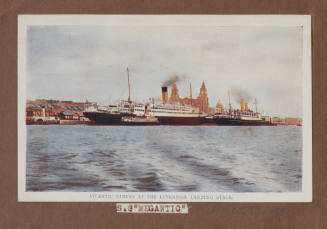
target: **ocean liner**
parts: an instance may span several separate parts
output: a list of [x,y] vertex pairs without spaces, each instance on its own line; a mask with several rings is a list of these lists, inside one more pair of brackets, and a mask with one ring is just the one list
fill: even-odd
[[[84,116],[91,120],[94,124],[109,125],[117,125],[122,124],[122,117],[135,116],[139,114],[138,109],[139,111],[139,107],[143,107],[143,105],[137,104],[130,99],[130,81],[129,70],[127,66],[128,84],[128,100],[121,100],[118,104],[114,105],[104,106],[99,107],[92,105],[85,107],[85,111],[83,112]],[[136,111],[135,109],[136,106]]]
[[213,120],[217,125],[232,126],[234,125],[239,126],[257,126],[268,125],[265,121],[265,120],[258,111],[257,104],[256,100],[255,99],[256,111],[252,111],[252,110],[248,108],[248,102],[247,102],[242,99],[241,98],[240,105],[240,109],[232,109],[232,107],[230,101],[230,94],[228,91],[229,103],[229,110],[218,113],[217,113],[213,116]]
[[199,112],[198,108],[186,105],[174,104],[168,104],[168,89],[165,85],[162,88],[162,104],[157,104],[153,103],[149,105],[148,110],[148,115],[156,117],[161,125],[198,125],[204,123],[205,121],[206,114]]
[[122,117],[127,116],[135,116],[134,111],[134,104],[130,101],[122,100],[116,105],[104,106],[100,107],[96,107],[92,105],[85,108],[85,111],[83,112],[84,116],[91,120],[94,124],[109,125],[116,125],[121,124],[122,118]]

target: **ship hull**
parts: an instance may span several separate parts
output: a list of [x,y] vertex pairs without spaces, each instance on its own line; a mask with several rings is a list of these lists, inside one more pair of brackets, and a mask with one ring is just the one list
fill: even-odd
[[153,122],[122,122],[122,125],[131,126],[148,126],[159,125],[159,123]]
[[227,126],[262,126],[266,125],[266,122],[263,120],[244,120],[240,119],[222,118],[214,118],[214,123],[215,121],[216,125]]
[[205,118],[203,117],[173,117],[165,116],[157,117],[158,121],[159,122],[122,122],[122,117],[127,115],[119,114],[115,114],[100,112],[83,112],[84,116],[90,119],[93,123],[93,124],[106,125],[137,125],[141,126],[148,125],[199,125],[205,123]]
[[122,124],[121,119],[123,115],[121,114],[114,114],[102,112],[83,112],[84,116],[91,120],[94,124],[107,125],[117,125]]
[[[123,114],[114,114],[102,112],[84,112],[84,116],[90,119],[94,124],[105,125],[129,125],[134,126],[157,125],[200,125],[206,123],[205,117],[181,117],[161,116],[157,116],[158,122],[122,122]],[[222,118],[213,118],[213,122],[217,125],[224,126],[263,126],[268,124],[263,120],[244,120],[240,119]]]
[[162,125],[200,125],[206,122],[204,117],[177,117],[161,116],[159,117],[158,115],[159,124]]

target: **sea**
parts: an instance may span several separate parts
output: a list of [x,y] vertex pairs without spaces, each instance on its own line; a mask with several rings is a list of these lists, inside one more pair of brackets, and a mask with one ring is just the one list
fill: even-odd
[[255,127],[237,126],[101,126],[75,125],[28,125],[27,130],[26,175],[26,191],[35,192],[125,192],[242,192],[302,192],[302,126],[259,126]]

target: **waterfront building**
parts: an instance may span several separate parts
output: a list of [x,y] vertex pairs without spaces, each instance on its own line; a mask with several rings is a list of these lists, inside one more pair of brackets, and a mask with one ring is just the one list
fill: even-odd
[[180,98],[179,95],[178,89],[176,84],[173,85],[171,90],[171,94],[169,99],[169,103],[173,104],[188,105],[199,108],[200,113],[201,112],[208,113],[209,111],[209,104],[207,90],[204,82],[202,82],[202,83],[199,94],[197,97],[198,98],[192,98],[192,93],[190,93],[190,97],[188,97]]

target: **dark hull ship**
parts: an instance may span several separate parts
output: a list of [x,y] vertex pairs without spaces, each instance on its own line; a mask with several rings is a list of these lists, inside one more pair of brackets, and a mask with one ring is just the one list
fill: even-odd
[[109,125],[116,125],[121,124],[122,114],[114,114],[107,112],[101,112],[97,111],[91,112],[92,111],[86,112],[88,111],[84,112],[83,111],[84,116],[92,121],[93,121],[94,124]]
[[214,122],[218,125],[227,126],[260,126],[269,125],[261,115],[258,111],[256,98],[254,102],[254,103],[256,107],[256,111],[252,111],[252,110],[248,108],[248,102],[241,99],[240,104],[240,109],[232,109],[232,107],[230,101],[230,94],[228,91],[229,106],[229,110],[227,111],[221,111],[220,113],[216,113],[212,118]]
[[205,123],[205,118],[203,117],[166,117],[160,116],[162,117],[157,117],[161,125],[200,125]]
[[214,116],[213,120],[217,125],[226,126],[260,126],[267,125],[264,119],[258,117],[258,118],[249,119],[247,116],[239,116],[235,117],[231,116],[223,116],[225,117],[219,116]]

